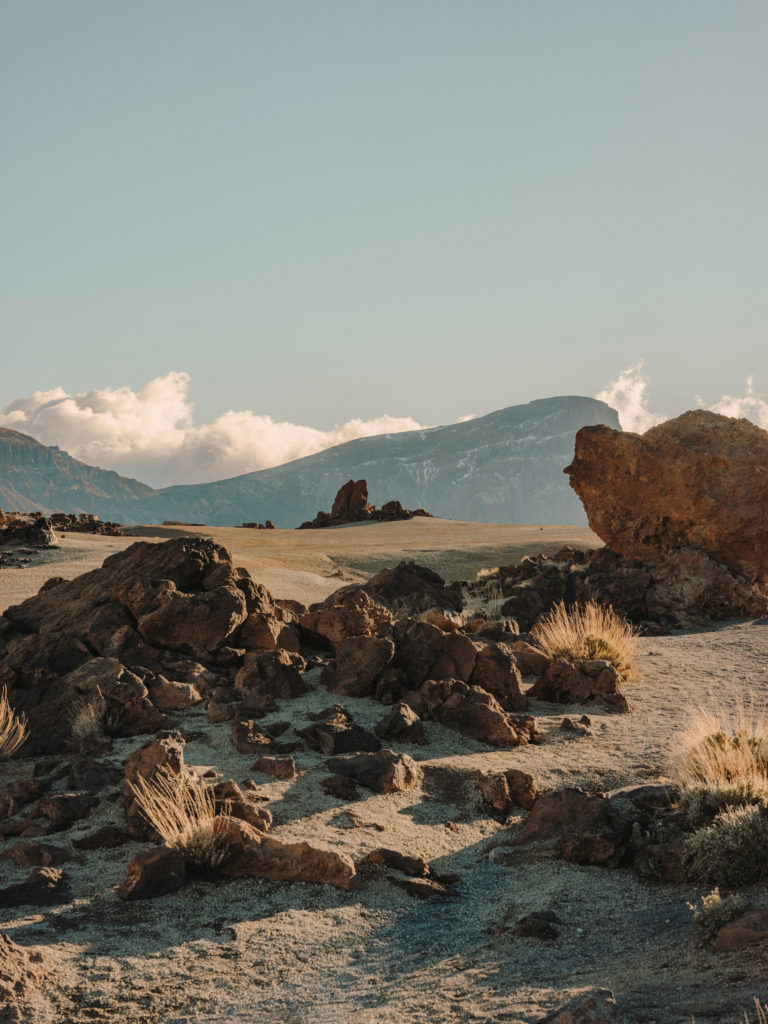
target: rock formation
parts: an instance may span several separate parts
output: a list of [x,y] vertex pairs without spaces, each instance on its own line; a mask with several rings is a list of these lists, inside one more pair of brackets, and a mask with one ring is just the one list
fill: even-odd
[[653,564],[679,554],[683,549],[692,548],[750,580],[768,578],[768,529],[765,522],[768,505],[768,433],[744,419],[739,420],[698,409],[652,428],[642,435],[617,431],[604,426],[583,427],[576,436],[574,461],[566,469],[572,486],[583,502],[591,528],[616,553]]
[[379,509],[369,504],[368,497],[368,486],[366,480],[350,480],[338,490],[330,513],[319,511],[315,519],[301,524],[297,529],[313,529],[369,521],[382,521],[386,522],[411,519],[415,517],[429,517],[430,513],[421,508],[414,510],[404,509],[400,502],[395,500],[388,501]]

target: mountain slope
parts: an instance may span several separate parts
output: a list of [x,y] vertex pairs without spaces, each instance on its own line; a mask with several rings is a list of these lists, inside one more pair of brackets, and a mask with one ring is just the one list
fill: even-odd
[[349,479],[367,478],[371,503],[379,505],[394,497],[410,508],[422,507],[441,517],[486,522],[586,523],[582,507],[562,470],[572,459],[575,432],[582,426],[602,423],[620,430],[617,413],[607,405],[588,397],[559,397],[514,406],[471,421],[437,428],[358,439],[278,467],[202,485],[177,486],[164,489],[137,503],[131,513],[146,522],[177,519],[223,525],[270,518],[280,527],[291,527],[314,517],[319,508],[328,510],[339,487]]
[[38,511],[97,512],[106,505],[128,509],[138,499],[148,498],[155,493],[154,489],[133,479],[122,477],[115,472],[96,468],[78,461],[56,447],[47,447],[26,434],[0,427],[0,508],[9,511]]
[[[128,524],[159,522],[169,519],[223,526],[272,519],[278,527],[294,527],[315,515],[319,509],[329,510],[339,487],[349,479],[367,478],[371,503],[379,505],[394,497],[410,508],[423,507],[437,516],[479,522],[558,523],[584,524],[587,518],[562,469],[572,460],[575,432],[584,425],[605,424],[620,430],[616,411],[592,398],[571,396],[543,399],[504,409],[470,421],[436,428],[357,439],[284,465],[208,484],[176,486],[159,490],[82,464],[55,449],[47,449],[27,437],[28,451],[12,472],[0,454],[0,507],[4,506],[4,484],[30,500],[10,502],[4,507],[26,506],[67,511],[82,509]],[[24,467],[33,454],[34,472],[25,480]],[[0,433],[0,442],[7,435],[26,437],[7,430]],[[54,466],[63,477],[56,486]]]

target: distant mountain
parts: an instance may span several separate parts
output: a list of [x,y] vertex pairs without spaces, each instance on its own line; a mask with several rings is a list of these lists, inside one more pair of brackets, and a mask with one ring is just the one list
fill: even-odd
[[[33,507],[66,511],[85,510],[128,524],[159,522],[169,519],[223,526],[270,519],[279,527],[294,527],[323,509],[329,511],[338,488],[349,479],[367,479],[371,503],[378,505],[395,498],[408,508],[423,507],[437,516],[467,521],[584,524],[586,516],[562,469],[572,461],[575,432],[584,425],[604,424],[620,430],[617,413],[604,403],[587,397],[557,397],[515,406],[466,422],[441,427],[358,439],[280,466],[206,484],[175,486],[160,490],[87,466],[14,431],[0,430],[0,507]],[[12,456],[6,454],[7,434],[18,438]],[[24,501],[6,499],[5,493],[23,495]]]
[[148,498],[155,493],[154,489],[138,481],[120,476],[115,472],[96,468],[78,461],[56,447],[47,447],[26,434],[0,427],[0,508],[7,511],[43,511],[93,512],[110,505],[127,508],[135,501]]

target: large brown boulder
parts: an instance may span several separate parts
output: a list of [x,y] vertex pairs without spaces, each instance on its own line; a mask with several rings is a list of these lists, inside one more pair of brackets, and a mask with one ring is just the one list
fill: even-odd
[[519,746],[540,739],[536,721],[533,716],[522,714],[511,714],[502,707],[493,695],[482,689],[455,679],[444,679],[439,681],[428,680],[423,683],[419,691],[408,694],[406,700],[411,707],[425,718],[431,718],[464,735],[492,746],[505,748]]
[[700,410],[688,412],[638,435],[600,426],[583,427],[576,435],[574,461],[565,471],[584,505],[591,529],[614,551],[652,564],[687,546],[698,549],[746,578],[768,578],[768,532],[765,527],[768,504],[768,433],[747,421]]

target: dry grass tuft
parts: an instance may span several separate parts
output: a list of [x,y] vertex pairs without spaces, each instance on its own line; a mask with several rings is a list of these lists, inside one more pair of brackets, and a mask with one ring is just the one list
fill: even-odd
[[760,802],[768,799],[768,713],[756,706],[754,696],[739,701],[733,709],[723,707],[713,710],[700,708],[692,712],[689,725],[681,738],[679,750],[674,766],[675,774],[690,801],[692,794],[708,793],[720,801],[721,806]]
[[[756,1016],[755,1019],[754,1024],[768,1024],[768,1003],[762,1005],[759,999],[756,996],[754,999]],[[749,1014],[745,1010],[742,1024],[751,1024]]]
[[204,868],[217,868],[226,857],[227,847],[224,835],[225,819],[217,812],[215,797],[210,787],[197,777],[184,777],[160,771],[150,783],[140,777],[131,788],[142,814],[169,847],[176,849],[191,863]]
[[490,620],[498,620],[501,615],[501,609],[506,600],[502,588],[501,582],[496,578],[489,578],[481,581],[478,573],[478,583],[474,585],[471,591],[465,586],[461,590],[462,610],[468,619],[481,616]]
[[107,732],[106,710],[106,703],[99,689],[97,698],[88,702],[78,702],[73,711],[71,730],[72,745],[80,752],[84,753],[98,747],[105,741]]
[[630,675],[636,648],[637,630],[624,618],[615,612],[611,606],[603,606],[593,601],[567,608],[561,601],[534,625],[532,632],[537,644],[548,657],[573,662],[583,660],[604,660],[610,663],[622,677]]
[[4,687],[0,694],[0,761],[12,756],[26,740],[29,734],[28,723],[25,715],[16,713],[10,705],[7,698],[7,692]]

